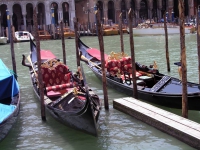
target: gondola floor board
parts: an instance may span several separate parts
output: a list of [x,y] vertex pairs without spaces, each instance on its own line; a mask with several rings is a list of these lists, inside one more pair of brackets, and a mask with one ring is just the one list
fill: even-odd
[[166,133],[178,139],[195,148],[200,149],[200,124],[172,113],[161,109],[152,105],[146,103],[139,100],[137,100],[131,97],[124,97],[126,98],[114,99],[113,103],[113,107],[118,110],[123,112],[136,118],[137,119],[142,121]]

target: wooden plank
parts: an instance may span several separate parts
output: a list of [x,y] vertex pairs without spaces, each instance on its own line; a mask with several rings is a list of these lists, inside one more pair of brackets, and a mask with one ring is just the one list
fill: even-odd
[[113,103],[113,107],[142,121],[150,125],[155,127],[160,130],[173,136],[178,139],[195,148],[200,149],[200,124],[184,118],[175,114],[171,113],[156,107],[141,101],[135,99],[131,97],[125,97],[127,98],[115,99],[114,99]]
[[[181,123],[194,129],[200,132],[200,124],[197,123],[191,120],[183,118],[183,117],[177,115],[172,113],[159,108],[151,105],[147,103],[146,102],[144,106],[144,102],[134,99],[134,104],[135,102],[137,106],[138,105],[144,108],[149,110],[160,114],[161,115],[166,117],[167,118],[171,119],[175,121],[179,121],[179,123]],[[133,98],[127,98],[129,97],[123,99],[127,101],[128,101],[132,103],[133,102]]]

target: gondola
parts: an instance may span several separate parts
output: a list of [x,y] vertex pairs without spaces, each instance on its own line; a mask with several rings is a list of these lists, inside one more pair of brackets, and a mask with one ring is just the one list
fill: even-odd
[[19,85],[16,79],[16,75],[6,67],[6,66],[0,58],[0,88],[1,86],[0,95],[0,141],[4,139],[11,129],[15,123],[17,119],[20,109],[20,92]]
[[[155,65],[146,66],[137,62],[135,63],[136,71],[136,79],[138,94],[138,99],[146,101],[163,106],[181,109],[182,107],[182,83],[179,79],[160,73],[158,69],[156,69],[156,62]],[[118,54],[114,55],[117,59],[113,59],[112,53],[109,55],[105,54],[105,64],[106,72],[107,84],[117,90],[128,95],[133,96],[133,87],[131,75],[132,71],[131,58],[122,54]],[[85,44],[79,39],[79,47],[80,57],[100,80],[102,79],[101,64],[101,58],[100,51],[97,49],[89,47]],[[200,110],[200,85],[195,83],[187,82],[188,109],[193,110]],[[115,70],[117,67],[117,71]]]
[[[63,64],[51,51],[47,50],[41,50],[41,69],[44,86],[44,101],[45,107],[55,119],[70,127],[84,132],[90,134],[94,136],[98,136],[98,121],[100,114],[101,106],[101,102],[99,98],[92,90],[88,88],[85,79],[83,70],[81,68],[83,67],[78,67],[78,71],[76,73],[72,73],[69,69],[67,65]],[[22,65],[28,67],[30,72],[31,81],[32,81],[33,88],[38,98],[40,99],[40,97],[37,74],[38,66],[37,68],[36,46],[31,39],[30,43],[31,45],[31,54],[27,58],[30,63],[26,62],[25,54],[24,56],[23,54]]]

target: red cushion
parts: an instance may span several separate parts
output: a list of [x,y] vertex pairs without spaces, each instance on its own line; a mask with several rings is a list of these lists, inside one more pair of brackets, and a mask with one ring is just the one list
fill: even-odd
[[57,85],[65,84],[70,82],[71,74],[69,71],[68,67],[62,64],[60,64],[54,68],[48,68],[42,67],[42,72],[43,80],[45,84],[46,87]]
[[124,68],[121,70],[128,72],[128,73],[132,73],[132,64],[128,64],[126,65],[125,65],[121,68]]
[[121,69],[117,67],[112,67],[114,68],[110,68],[109,73],[112,75],[116,75],[117,73],[121,73]]
[[121,66],[128,65],[126,64],[131,64],[132,63],[131,58],[132,57],[124,57],[119,61],[121,62]]
[[69,71],[68,67],[63,64],[60,64],[56,66],[55,69],[57,73],[61,73],[65,74],[69,72]]
[[121,62],[117,60],[108,60],[106,63],[105,67],[106,67],[108,72],[109,72],[113,71],[111,72],[115,74],[118,72],[118,68],[119,69],[121,73]]
[[48,92],[54,90],[52,91],[57,91],[67,88],[72,88],[74,86],[72,82],[71,83],[61,84],[62,85],[57,85],[46,87],[46,91]]
[[57,97],[61,96],[61,93],[58,91],[49,91],[48,93],[47,91],[47,96],[50,97]]
[[52,84],[50,81],[51,77],[51,73],[49,73],[49,69],[47,68],[41,68],[41,69],[43,80],[46,86],[51,86]]

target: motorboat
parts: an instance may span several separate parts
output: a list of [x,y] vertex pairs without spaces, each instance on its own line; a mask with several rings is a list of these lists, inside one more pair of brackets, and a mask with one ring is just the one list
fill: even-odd
[[[149,24],[151,25],[145,24],[139,24],[138,27],[134,28],[133,29],[133,35],[137,36],[154,35],[165,35],[165,31],[164,24]],[[168,35],[176,34],[180,34],[180,27],[176,25],[171,24],[167,24],[167,29]],[[185,28],[185,34],[189,34],[192,33],[192,28]],[[129,32],[129,28],[127,28],[128,34]]]
[[30,37],[33,41],[34,39],[34,38],[32,34],[30,32],[26,31],[16,31],[14,35],[16,35],[14,37],[14,41],[17,42],[25,42],[30,41]]
[[0,37],[0,44],[6,44],[7,42],[7,37]]

